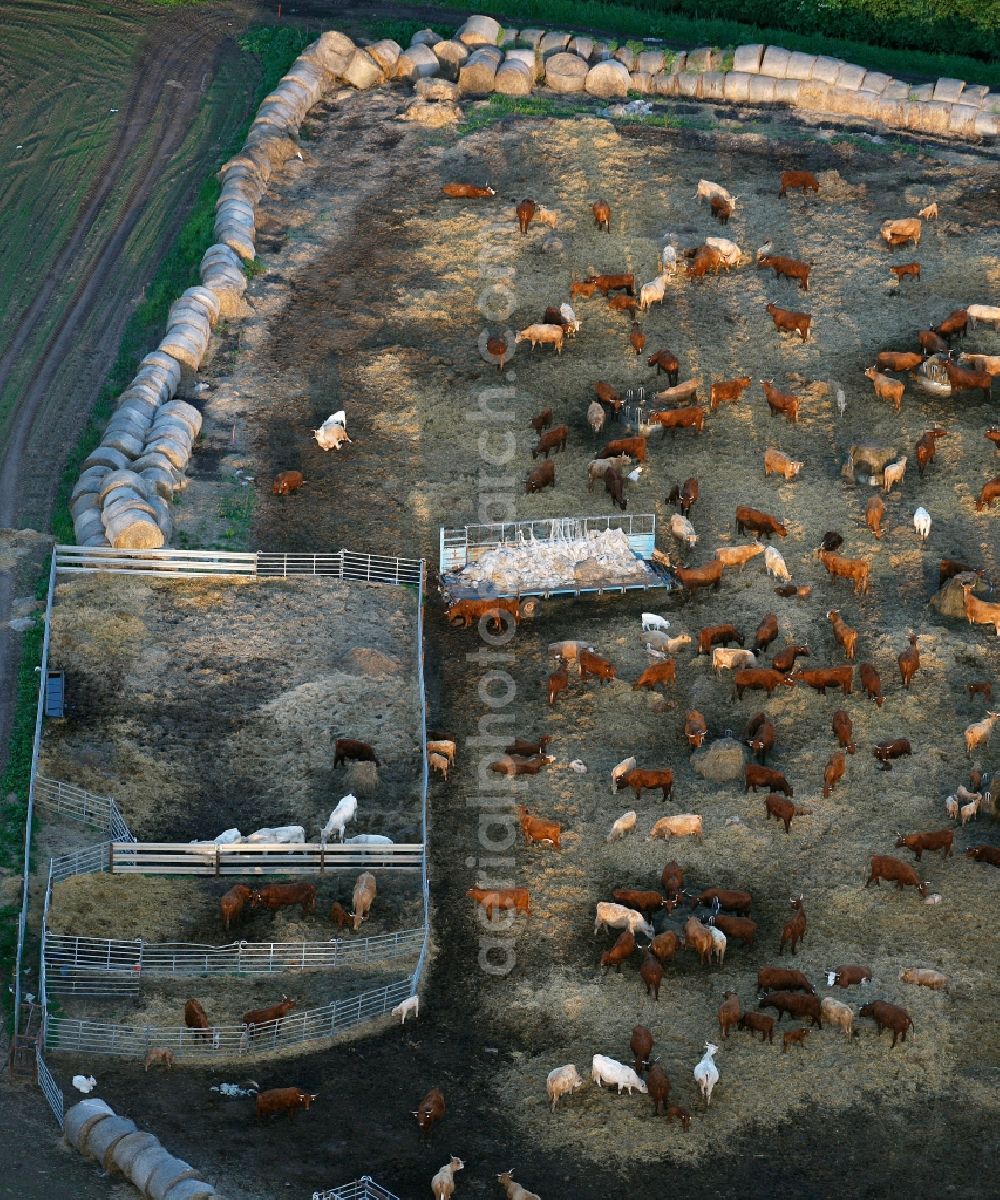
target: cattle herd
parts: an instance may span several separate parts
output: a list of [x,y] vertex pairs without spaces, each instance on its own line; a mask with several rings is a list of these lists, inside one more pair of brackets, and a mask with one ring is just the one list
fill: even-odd
[[[611,930],[616,940],[594,956],[599,971],[620,973],[634,962],[645,995],[657,1001],[666,969],[688,952],[704,970],[724,961],[728,945],[756,954],[760,931],[750,890],[685,884],[685,869],[671,858],[654,888],[648,880],[625,880],[596,906],[594,934]],[[798,667],[795,660],[810,657],[809,645],[797,641],[764,658],[780,629],[775,612],[765,615],[749,641],[734,623],[706,626],[695,634],[668,634],[669,621],[654,613],[643,614],[642,637],[653,661],[632,684],[634,690],[675,688],[679,669],[676,651],[696,640],[696,654],[710,656],[715,674],[732,670],[733,696],[795,687],[852,696],[855,686],[879,710],[886,699],[881,672],[865,656],[857,631],[832,607],[823,616],[845,661]],[[749,977],[751,1003],[726,990],[714,1018],[720,1043],[739,1030],[770,1044],[783,1016],[807,1023],[783,1032],[782,1053],[805,1046],[810,1030],[833,1026],[847,1038],[857,1038],[856,1019],[871,1020],[877,1033],[891,1032],[891,1046],[906,1042],[915,1022],[902,1005],[877,998],[855,1009],[832,996],[819,998],[814,983],[800,970],[765,964]],[[646,347],[639,317],[663,299],[681,271],[692,282],[746,262],[736,244],[716,237],[682,250],[675,235],[665,235],[655,278],[642,285],[631,272],[593,274],[570,284],[569,296],[515,335],[515,344],[569,351],[586,323],[586,305],[599,297],[632,320],[627,339],[638,356]],[[752,383],[749,375],[713,382],[706,390],[707,408],[698,403],[701,380],[679,382],[680,359],[660,346],[646,360],[671,386],[652,395],[666,407],[640,413],[631,431],[609,440],[587,469],[588,491],[601,479],[613,506],[627,510],[629,489],[651,457],[654,431],[701,431],[712,412],[739,404]],[[665,498],[678,509],[670,524],[678,553],[654,555],[672,570],[683,590],[685,612],[702,587],[719,591],[726,577],[760,554],[780,596],[807,600],[813,588],[797,584],[771,538],[784,539],[787,523],[745,504],[735,508],[735,529],[754,540],[720,548],[703,566],[681,565],[700,538],[695,516],[702,483],[689,477]],[[980,354],[957,354],[952,345],[978,320],[1000,326],[1000,308],[971,304],[946,316],[934,329],[913,332],[918,349],[872,350],[874,365],[864,371],[876,395],[899,413],[907,383],[900,375],[916,374],[937,354],[954,396],[977,389],[988,399],[1000,359]],[[595,1052],[589,1078],[600,1087],[650,1095],[654,1110],[689,1127],[691,1112],[670,1101],[672,1083],[654,1053],[653,1033],[637,1024],[627,1041],[632,1064]],[[763,812],[789,835],[794,821],[811,816],[788,779],[765,761],[782,739],[776,723],[762,710],[749,720],[741,738],[750,755],[743,768],[744,792],[763,793]],[[945,828],[898,834],[893,848],[912,852],[918,865],[926,849],[950,858],[956,830],[981,815],[999,816],[992,773],[975,764],[942,805],[951,823]],[[574,680],[604,683],[619,678],[617,665],[586,641],[572,640],[550,645],[555,668],[540,681],[549,706],[561,705]],[[538,439],[524,490],[530,494],[555,485],[554,459],[566,446],[571,432],[547,407],[530,420]],[[835,592],[842,580],[860,598],[873,586],[870,559],[838,554],[845,538],[836,530],[815,530],[816,552]],[[942,559],[940,585],[957,576],[966,620],[1000,630],[1000,605],[974,593],[993,590],[983,567]],[[858,866],[865,889],[885,881],[932,904],[941,899],[908,861],[877,851]],[[828,798],[844,778],[858,747],[850,714],[839,707],[830,719],[831,753],[815,789]],[[518,599],[454,601],[445,614],[452,625],[495,630],[521,622]],[[659,792],[664,804],[672,799],[674,769],[629,757],[612,770],[610,791]],[[548,735],[512,740],[490,770],[511,777],[542,774],[555,762]],[[531,920],[532,896],[526,887],[473,887],[466,894],[489,922],[500,912]],[[597,380],[585,417],[595,436],[623,417],[627,398],[607,380]],[[562,853],[564,832],[559,822],[520,803],[516,811],[526,844]],[[965,685],[970,699],[985,702],[986,713],[963,731],[968,754],[987,745],[1000,714],[990,710],[991,681],[976,678]],[[812,264],[773,254],[770,240],[757,251],[756,266],[808,293]],[[795,954],[807,935],[806,896],[793,894],[773,952]],[[887,248],[920,243],[922,223],[939,215],[933,202],[911,218],[886,221],[879,232]],[[704,838],[702,814],[676,813],[658,818],[645,833],[651,838]],[[885,984],[877,965],[847,963],[828,970],[827,985],[871,993],[874,979]],[[586,1084],[575,1063],[554,1066],[545,1082],[551,1110]],[[692,1074],[706,1111],[719,1080],[716,1043],[708,1040]],[[911,632],[898,650],[900,688],[920,687],[920,635]],[[724,721],[687,710],[677,744],[690,754],[702,749],[710,726]],[[777,334],[810,340],[812,316],[766,304]],[[696,192],[721,224],[726,225],[740,198],[704,179]],[[800,397],[760,380],[771,417],[797,423]],[[869,747],[882,772],[914,751],[906,738],[891,738]],[[762,469],[790,484],[805,464],[769,446]],[[440,734],[428,748],[432,768],[445,778],[456,757],[456,739]],[[933,465],[936,442],[948,432],[934,425],[918,440],[913,456],[921,476]],[[813,173],[782,172],[778,195],[799,189],[807,202],[821,190]],[[898,981],[941,990],[949,979],[934,968],[910,967],[899,972]],[[908,464],[905,455],[871,472],[884,494],[901,485]],[[435,1088],[416,1113],[422,1129],[445,1116],[444,1096]],[[876,490],[863,516],[873,539],[881,539],[886,504]],[[524,235],[541,212],[550,226],[554,216],[528,198],[516,205],[517,226]],[[454,1159],[434,1177],[434,1196],[451,1196],[462,1160]],[[631,809],[615,819],[606,840],[613,843],[638,831],[638,814]],[[1000,866],[1000,849],[985,843],[966,847],[966,859]],[[514,349],[494,334],[486,342],[489,358],[503,371]],[[496,193],[470,184],[447,184],[442,192],[450,198],[480,199]],[[596,229],[610,231],[614,207],[603,198],[591,206]],[[975,506],[979,513],[1000,495],[1000,476],[983,483]],[[931,516],[922,505],[914,513],[914,531],[922,542],[930,535]],[[920,279],[919,263],[889,267],[896,280]],[[984,438],[1000,446],[1000,431],[993,425]],[[857,447],[857,466],[864,468],[866,447]]]

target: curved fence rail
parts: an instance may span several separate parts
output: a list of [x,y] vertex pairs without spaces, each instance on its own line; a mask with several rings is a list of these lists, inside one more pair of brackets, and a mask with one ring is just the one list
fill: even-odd
[[44,933],[43,953],[49,994],[137,992],[141,978],[204,977],[254,975],[363,966],[419,954],[423,941],[423,927],[361,938],[295,943],[251,943],[243,941],[223,946],[126,941]]
[[259,1056],[333,1038],[356,1026],[389,1014],[391,1009],[414,993],[417,981],[415,976],[408,976],[352,997],[335,1000],[322,1007],[290,1014],[281,1021],[255,1027],[252,1033],[247,1026],[220,1026],[204,1031],[180,1027],[131,1025],[83,1020],[48,1014],[45,1021],[45,1045],[47,1049],[77,1053],[143,1057],[150,1048],[169,1048],[179,1058],[217,1060]]
[[35,800],[38,805],[58,814],[102,830],[115,842],[136,842],[115,800],[95,795],[71,784],[37,775],[35,783]]

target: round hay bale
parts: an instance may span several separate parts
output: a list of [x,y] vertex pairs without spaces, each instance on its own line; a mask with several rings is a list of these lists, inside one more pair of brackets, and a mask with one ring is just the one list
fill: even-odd
[[148,495],[150,499],[150,503],[154,503],[153,496],[159,496],[165,501],[170,501],[177,490],[177,485],[173,474],[156,467],[150,467],[141,471],[141,476],[146,485]]
[[303,57],[314,60],[325,70],[338,77],[342,76],[351,55],[355,49],[355,43],[344,34],[337,31],[326,31],[304,51]]
[[541,60],[531,49],[513,49],[506,52],[505,62],[517,61],[522,63],[530,70],[533,81],[537,82],[543,77],[544,70]]
[[118,488],[127,488],[138,494],[142,494],[143,486],[141,478],[135,471],[124,469],[108,473],[104,478],[98,493],[102,504],[111,493]]
[[934,86],[932,100],[948,103],[954,103],[959,102],[966,83],[959,79],[943,77],[938,79]]
[[190,429],[192,436],[196,438],[201,431],[203,420],[202,415],[196,407],[182,400],[172,400],[163,406],[161,412],[164,416],[168,415],[185,423]]
[[654,80],[654,88],[655,94],[663,96],[677,96],[679,93],[678,75],[674,73],[664,74],[656,76]]
[[630,74],[630,91],[639,93],[644,95],[653,93],[655,76],[646,72],[637,71]]
[[746,44],[735,48],[733,69],[738,72],[756,74],[760,72],[762,59],[765,48],[763,44]]
[[974,131],[977,137],[996,137],[1000,132],[1000,118],[984,111],[980,111],[975,119]]
[[578,35],[571,38],[566,47],[569,52],[577,55],[589,61],[594,53],[595,39],[591,37]]
[[784,77],[788,79],[809,80],[813,78],[816,56],[796,51],[790,53],[786,64]]
[[712,782],[726,782],[742,778],[746,759],[744,749],[741,743],[731,738],[724,738],[713,741],[706,750],[691,755],[691,766],[700,777]]
[[272,171],[282,166],[290,159],[301,153],[298,142],[288,135],[267,127],[256,129],[251,128],[246,144],[247,149],[256,155],[265,156],[270,163]]
[[[157,517],[156,510],[144,499],[131,497],[127,499],[114,499],[103,508],[101,514],[106,532],[109,526],[121,521],[128,514],[136,514],[143,513],[156,521]],[[115,492],[115,497],[119,496],[121,492]]]
[[838,87],[858,90],[862,85],[866,71],[863,67],[849,63],[843,63],[833,83]]
[[166,542],[162,531],[152,518],[145,513],[123,512],[116,520],[105,524],[105,535],[112,546],[122,549],[160,549]]
[[494,90],[499,94],[515,96],[525,96],[531,93],[534,81],[533,70],[522,62],[515,60],[506,60],[497,71],[494,82]]
[[396,64],[401,53],[401,47],[397,42],[387,38],[379,41],[367,47],[367,51],[379,66],[387,78],[392,78],[394,73]]
[[564,52],[555,54],[545,62],[545,82],[554,91],[565,94],[584,91],[589,70],[587,62],[578,56]]
[[421,78],[416,80],[415,89],[416,96],[420,99],[427,101],[456,101],[459,95],[457,85],[453,82],[440,78]]
[[97,491],[82,493],[74,499],[70,501],[70,512],[74,521],[88,511],[100,512],[100,502]]
[[400,116],[401,120],[417,122],[431,128],[435,128],[450,124],[457,124],[462,112],[458,105],[449,101],[430,103],[416,98]]
[[143,438],[132,433],[119,429],[105,430],[104,444],[119,450],[129,458],[133,459],[141,453],[143,448]]
[[140,474],[151,469],[163,470],[172,477],[176,483],[180,477],[180,473],[167,457],[161,453],[151,451],[147,448],[143,455],[131,464],[131,469]]
[[105,535],[103,534],[97,534],[84,538],[77,537],[76,544],[82,547],[111,547]]
[[836,84],[840,71],[846,65],[843,60],[824,56],[817,56],[813,65],[812,74],[812,79],[832,86]]
[[536,47],[538,54],[543,60],[555,54],[566,51],[570,40],[570,34],[560,31],[551,31],[543,34],[539,40]]
[[979,115],[979,108],[970,105],[960,104],[952,104],[949,122],[949,132],[954,134],[971,135],[975,130],[976,121]]
[[173,522],[172,513],[168,504],[160,496],[153,496],[149,502],[154,511],[154,518],[165,538],[168,542],[173,532]]
[[122,432],[130,433],[143,439],[151,424],[151,416],[148,410],[140,411],[130,406],[123,409],[116,410],[107,425],[105,433],[114,432],[118,433]]
[[146,379],[138,382],[133,380],[129,387],[119,395],[116,403],[119,408],[127,406],[138,414],[147,416],[151,420],[163,399],[158,388],[153,381]]
[[470,57],[470,50],[462,43],[455,40],[438,42],[433,48],[433,53],[438,62],[441,75],[451,81],[457,81],[461,69]]
[[536,51],[539,47],[542,39],[545,35],[545,30],[530,28],[520,30],[518,41],[523,46]]
[[99,539],[101,543],[106,541],[105,531],[99,508],[93,508],[84,511],[74,518],[74,536],[78,545],[91,544],[91,539]]
[[[801,81],[780,79],[775,81],[774,101],[779,103],[798,104],[802,85]],[[813,87],[817,86],[813,80]]]
[[364,50],[356,49],[343,73],[344,80],[352,86],[359,90],[367,90],[382,83],[384,79],[383,73],[377,62]]
[[128,1178],[141,1192],[145,1192],[146,1185],[154,1169],[164,1160],[172,1157],[158,1141],[140,1152],[135,1156],[127,1173]]
[[[224,224],[216,223],[214,230],[214,236],[229,247],[245,261],[254,261],[256,254],[253,238],[248,233],[245,228],[231,224]],[[166,352],[170,352],[168,347]]]
[[625,98],[629,89],[630,79],[628,67],[620,61],[608,60],[591,67],[585,78],[585,89],[587,93],[604,99]]
[[347,791],[359,797],[369,797],[374,795],[378,787],[378,770],[374,762],[351,762],[347,764],[346,781]]
[[429,27],[415,32],[411,38],[410,47],[422,44],[432,46],[444,39]]
[[397,60],[395,72],[395,78],[408,82],[412,82],[420,78],[425,78],[439,74],[441,64],[429,46],[422,43],[418,43],[409,47]]
[[217,1195],[213,1186],[200,1180],[188,1178],[177,1182],[166,1193],[165,1200],[210,1200]]
[[486,95],[493,91],[496,73],[502,59],[501,52],[492,46],[484,46],[472,53],[460,69],[458,80],[460,91],[466,95]]
[[749,77],[748,94],[747,98],[750,103],[771,103],[775,100],[776,81],[769,77],[755,74]]
[[685,98],[694,99],[700,99],[702,75],[695,72],[685,72],[677,76],[677,94]]
[[195,1178],[198,1173],[191,1165],[178,1158],[168,1155],[155,1165],[145,1186],[145,1191],[150,1200],[163,1200],[169,1190],[181,1180]]
[[627,72],[631,73],[637,69],[638,56],[636,52],[627,46],[621,46],[612,54],[612,59],[620,63],[625,67]]
[[894,82],[893,77],[883,72],[868,70],[865,75],[861,86],[862,90],[869,92],[873,92],[881,95],[889,85],[890,83]]
[[718,71],[706,71],[700,76],[701,86],[700,97],[706,100],[724,100],[725,75]]
[[83,470],[93,467],[102,467],[112,470],[120,470],[129,466],[129,459],[122,452],[111,447],[100,445],[86,457],[82,465]]
[[642,51],[638,56],[636,70],[642,73],[653,75],[660,73],[665,69],[665,62],[664,51],[657,49]]
[[168,400],[175,389],[171,388],[169,374],[161,368],[150,365],[139,370],[129,385],[129,389],[134,389],[147,396],[158,404]]
[[82,1101],[74,1105],[64,1113],[63,1135],[67,1143],[82,1153],[86,1138],[94,1124],[109,1117],[115,1116],[114,1112],[106,1102],[96,1097]]
[[179,470],[183,470],[191,456],[191,447],[189,442],[182,442],[172,437],[159,436],[147,443],[145,449],[147,454],[152,453],[161,453],[170,461],[171,465]]
[[136,1132],[137,1127],[132,1120],[119,1116],[112,1116],[92,1126],[85,1139],[85,1155],[100,1163],[103,1170],[108,1170],[111,1152],[120,1140],[127,1135]]
[[116,1170],[122,1174],[128,1175],[132,1165],[140,1153],[160,1144],[153,1134],[146,1132],[135,1132],[126,1135],[114,1145],[110,1152],[109,1163],[105,1165],[105,1170],[110,1171]]
[[173,389],[179,385],[181,374],[180,364],[170,356],[155,349],[144,356],[140,363],[140,372],[148,366],[156,366],[161,368],[165,371]]
[[768,46],[764,52],[760,68],[761,73],[775,78],[782,79],[786,78],[788,62],[791,56],[790,52],[780,47]]
[[214,324],[219,318],[219,305],[217,299],[211,291],[203,286],[195,285],[185,290],[182,294],[177,303],[187,302],[203,309],[210,324]]
[[71,502],[85,493],[98,492],[104,477],[109,471],[108,467],[96,466],[82,472],[72,490],[70,498]]
[[167,332],[160,344],[183,363],[193,370],[197,370],[200,366],[208,347],[209,339],[207,330],[193,324],[179,323],[168,328]]
[[725,100],[732,102],[745,102],[749,100],[751,84],[762,80],[760,76],[732,71],[725,75],[723,84]]
[[469,46],[496,46],[502,31],[501,25],[492,17],[481,15],[473,15],[468,17],[456,34],[456,39]]

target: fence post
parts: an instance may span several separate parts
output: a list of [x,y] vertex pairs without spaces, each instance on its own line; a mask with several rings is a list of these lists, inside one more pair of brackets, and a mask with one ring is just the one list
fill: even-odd
[[216,844],[214,855],[214,873],[217,878],[220,875],[221,865],[221,845]]

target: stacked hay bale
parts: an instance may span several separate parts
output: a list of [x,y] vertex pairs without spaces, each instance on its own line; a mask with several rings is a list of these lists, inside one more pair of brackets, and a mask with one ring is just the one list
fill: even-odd
[[150,1200],[221,1200],[213,1186],[201,1180],[195,1168],[166,1151],[154,1135],[138,1131],[132,1120],[116,1115],[105,1102],[97,1099],[87,1099],[69,1108],[64,1117],[64,1136],[66,1143],[88,1158],[95,1160],[106,1173],[119,1172]]

